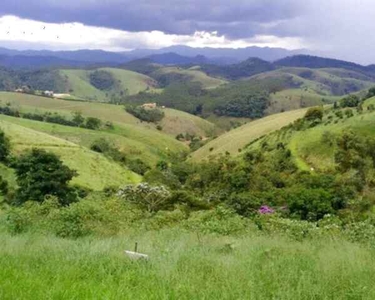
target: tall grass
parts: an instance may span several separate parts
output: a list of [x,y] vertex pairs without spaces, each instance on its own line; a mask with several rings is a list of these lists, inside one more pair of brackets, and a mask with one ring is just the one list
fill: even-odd
[[[297,242],[279,238],[252,236],[232,237],[198,236],[191,233],[171,229],[156,232],[134,233],[126,236],[107,239],[97,239],[89,238],[74,240],[28,235],[11,236],[0,233],[0,299],[301,299],[375,299],[375,289],[373,282],[375,271],[375,253],[372,249],[342,241],[313,240],[301,242]],[[139,243],[139,250],[150,255],[150,261],[131,261],[122,253],[126,249],[132,249],[135,242]]]

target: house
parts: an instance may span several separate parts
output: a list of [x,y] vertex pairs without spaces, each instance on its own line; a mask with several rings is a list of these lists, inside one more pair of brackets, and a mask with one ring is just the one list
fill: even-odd
[[142,108],[149,109],[154,109],[158,106],[157,105],[156,103],[146,103],[142,105]]
[[43,92],[43,95],[49,97],[53,97],[54,96],[54,92],[53,91],[49,91],[47,90]]
[[31,92],[31,88],[27,86],[23,86],[20,88],[15,89],[15,92],[22,93],[27,93]]

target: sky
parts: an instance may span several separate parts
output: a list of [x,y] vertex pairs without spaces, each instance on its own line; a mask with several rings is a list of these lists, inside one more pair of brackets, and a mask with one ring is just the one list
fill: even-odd
[[28,49],[70,50],[85,49],[101,49],[111,51],[124,51],[139,48],[150,48],[155,49],[175,45],[185,45],[193,47],[237,48],[250,46],[277,47],[288,49],[307,49],[319,54],[366,64],[375,63],[375,0],[191,0],[13,0],[1,0],[0,11],[0,47],[12,48],[21,50]]

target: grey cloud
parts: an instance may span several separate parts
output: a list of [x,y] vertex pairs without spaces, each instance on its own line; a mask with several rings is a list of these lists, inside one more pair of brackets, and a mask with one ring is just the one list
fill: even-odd
[[184,34],[190,34],[198,30],[217,30],[221,34],[238,37],[248,37],[254,35],[261,24],[280,20],[293,18],[304,10],[300,0],[234,0],[230,1],[222,0],[193,0],[189,1],[175,0],[164,1],[146,0],[109,0],[105,1],[89,0],[66,0],[62,1],[44,0],[29,0],[26,5],[23,0],[3,0],[0,9],[0,14],[14,14],[21,17],[39,20],[47,22],[79,22],[89,25],[108,27],[131,31],[142,31],[159,30],[167,33]]

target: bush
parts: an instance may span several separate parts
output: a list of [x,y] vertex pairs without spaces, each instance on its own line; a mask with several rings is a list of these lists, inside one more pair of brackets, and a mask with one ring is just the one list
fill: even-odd
[[92,117],[88,117],[85,122],[84,127],[88,129],[94,130],[98,130],[101,127],[102,123],[100,119]]
[[360,101],[359,97],[355,95],[350,95],[340,100],[340,107],[344,108],[347,107],[357,107],[359,105]]
[[170,193],[164,186],[151,186],[147,183],[141,183],[137,185],[128,185],[120,189],[118,193],[119,197],[128,201],[132,203],[149,212],[155,212],[169,207]]
[[8,156],[10,152],[10,143],[8,137],[6,137],[4,132],[0,130],[0,161],[4,162]]
[[149,171],[151,168],[145,163],[140,159],[138,158],[136,159],[127,161],[127,167],[132,171],[136,173],[141,175],[145,175],[147,171]]
[[154,109],[148,109],[138,106],[127,106],[126,109],[127,112],[133,115],[137,118],[143,121],[156,123],[160,121],[164,118],[165,114],[164,112],[156,108]]
[[100,139],[94,141],[90,147],[90,149],[96,152],[101,153],[108,157],[112,158],[114,160],[122,163],[126,163],[126,158],[125,154],[120,151],[104,138],[100,138]]
[[229,235],[238,234],[246,232],[248,226],[248,222],[243,218],[238,215],[231,210],[223,206],[219,206],[214,209],[206,211],[201,211],[192,213],[189,219],[183,222],[183,226],[188,229],[207,234],[212,234]]
[[299,188],[295,188],[287,192],[287,196],[288,206],[291,216],[297,217],[303,220],[315,221],[323,218],[326,214],[330,214],[334,213],[334,197],[327,191],[323,189],[313,189]]
[[323,107],[313,107],[308,109],[304,117],[305,119],[309,121],[313,121],[317,119],[320,120],[322,120],[324,112]]

